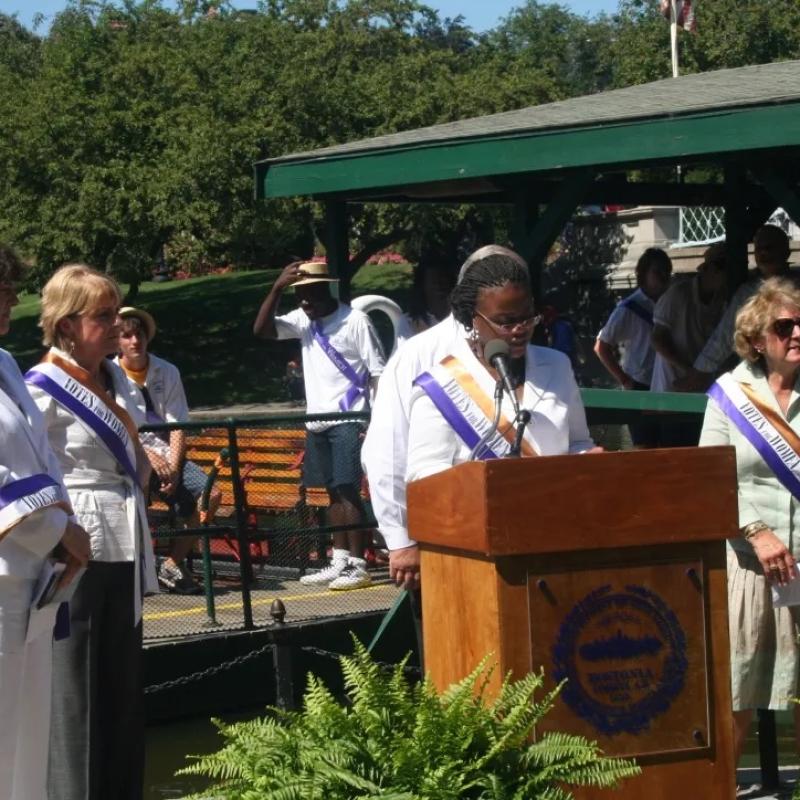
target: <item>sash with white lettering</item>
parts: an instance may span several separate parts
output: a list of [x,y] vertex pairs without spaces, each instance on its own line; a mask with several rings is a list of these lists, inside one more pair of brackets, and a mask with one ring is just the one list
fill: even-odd
[[70,412],[95,433],[119,463],[131,479],[138,485],[137,472],[132,459],[133,450],[129,434],[125,424],[96,393],[87,388],[79,381],[54,364],[50,363],[40,363],[27,372],[25,376],[26,383],[37,386],[52,396],[59,404]]
[[339,409],[344,412],[350,410],[359,397],[366,396],[366,389],[368,382],[369,374],[366,370],[360,377],[342,354],[337,351],[323,331],[321,326],[318,322],[314,322],[311,327],[315,341],[339,371],[350,383],[344,397],[339,400]]
[[715,400],[719,407],[759,453],[781,483],[796,499],[800,500],[800,438],[777,412],[762,402],[748,384],[741,384],[727,374],[720,377],[708,391],[708,395]]
[[64,495],[61,485],[45,472],[9,482],[0,488],[0,539],[12,528],[32,513],[44,508],[56,506],[62,508],[68,513],[72,513],[69,501]]
[[[422,373],[414,382],[427,393],[434,404],[460,438],[471,450],[487,433],[489,437],[485,444],[482,459],[502,457],[507,455],[515,438],[515,428],[502,413],[497,430],[491,431],[496,408],[494,402],[481,387],[473,376],[456,357],[450,355],[445,358],[430,372]],[[530,441],[523,440],[521,449],[522,455],[530,457],[538,455]]]
[[644,321],[651,326],[654,324],[653,317],[653,313],[632,299],[628,298],[621,303],[622,306],[629,310]]

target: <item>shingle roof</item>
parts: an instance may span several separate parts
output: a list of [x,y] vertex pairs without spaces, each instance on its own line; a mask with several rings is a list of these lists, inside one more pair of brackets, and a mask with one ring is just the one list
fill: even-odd
[[689,75],[522,109],[387,135],[270,159],[266,163],[272,164],[291,161],[353,155],[450,141],[502,136],[567,128],[572,129],[640,119],[649,120],[752,106],[776,105],[800,100],[800,61],[796,60]]

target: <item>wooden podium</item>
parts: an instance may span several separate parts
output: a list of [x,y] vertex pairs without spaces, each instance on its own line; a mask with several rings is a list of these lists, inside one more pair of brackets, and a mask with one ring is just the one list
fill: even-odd
[[550,729],[578,733],[598,742],[607,755],[634,756],[643,769],[643,776],[625,781],[619,791],[576,789],[576,798],[674,799],[735,797],[727,608],[725,539],[737,534],[738,520],[735,455],[731,447],[636,451],[467,463],[408,485],[409,530],[422,552],[425,667],[440,690],[469,673],[488,652],[498,661],[492,688],[496,691],[506,671],[519,676],[543,666],[549,688],[566,677],[567,684],[536,735]]

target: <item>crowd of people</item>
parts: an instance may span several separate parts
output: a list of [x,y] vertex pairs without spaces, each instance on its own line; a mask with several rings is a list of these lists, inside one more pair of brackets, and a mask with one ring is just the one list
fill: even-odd
[[[10,354],[0,349],[0,431],[5,443],[0,474],[0,797],[12,800],[108,800],[141,798],[144,754],[141,657],[143,596],[159,590],[193,593],[200,590],[184,563],[193,543],[191,537],[177,538],[157,570],[147,517],[149,497],[159,497],[187,527],[196,527],[206,475],[186,457],[186,437],[179,428],[160,435],[138,430],[147,424],[186,421],[189,408],[178,368],[148,350],[158,328],[151,313],[122,304],[121,290],[111,278],[81,263],[58,269],[43,288],[40,324],[47,353],[24,377]],[[402,341],[388,361],[369,317],[337,299],[334,278],[322,262],[293,262],[283,270],[265,297],[252,327],[257,338],[299,340],[307,414],[303,482],[328,491],[327,523],[335,529],[329,564],[300,578],[302,584],[340,591],[367,587],[364,474],[394,582],[411,590],[420,587],[420,553],[407,528],[406,484],[471,459],[596,453],[574,373],[575,345],[553,308],[547,312],[545,339],[534,337],[543,315],[534,304],[528,266],[519,253],[491,244],[471,254],[458,271],[422,262],[415,281],[418,300],[402,326]],[[731,655],[737,747],[740,751],[754,708],[790,709],[800,678],[797,607],[773,607],[771,587],[795,580],[800,547],[795,534],[800,486],[800,292],[788,267],[789,244],[781,229],[766,225],[755,236],[756,271],[727,302],[725,245],[709,247],[695,275],[673,280],[671,260],[663,250],[647,249],[636,266],[637,290],[620,302],[596,338],[595,353],[623,390],[683,391],[708,387],[710,399],[703,424],[694,429],[649,421],[631,429],[636,447],[732,444],[737,454],[740,537],[730,540],[728,564]],[[7,334],[23,265],[11,250],[0,247],[0,335]],[[205,518],[213,517],[221,496],[212,491]],[[288,290],[298,306],[278,313]],[[495,388],[500,381],[507,388],[498,404]]]

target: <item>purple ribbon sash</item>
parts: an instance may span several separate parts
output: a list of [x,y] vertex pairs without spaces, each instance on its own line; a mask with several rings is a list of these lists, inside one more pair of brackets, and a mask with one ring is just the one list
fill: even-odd
[[648,310],[634,300],[628,299],[623,301],[621,305],[626,308],[639,317],[651,326],[654,324],[652,312]]
[[[92,403],[92,408],[88,407],[69,391],[61,386],[58,382],[37,369],[30,369],[25,376],[26,383],[37,386],[52,396],[59,404],[78,418],[98,436],[135,484],[138,485],[138,478],[136,469],[129,457],[125,443],[128,437],[123,423],[99,401]],[[71,377],[67,377],[64,384],[89,399],[96,397]],[[117,422],[117,431],[108,423]],[[125,436],[125,440],[121,439],[121,434]]]
[[[441,386],[429,372],[423,372],[415,380],[413,384],[423,389],[448,423],[471,451],[479,442],[481,438],[472,426],[459,410]],[[499,457],[487,445],[478,460],[486,460]]]
[[[711,386],[707,393],[709,397],[713,398],[723,412],[754,447],[781,483],[796,499],[800,500],[800,479],[785,461],[794,462],[795,469],[800,473],[800,457],[770,424],[771,431],[760,432],[756,427],[764,418],[755,406],[748,400],[745,411],[739,408],[726,392],[723,386],[718,381]],[[770,441],[766,438],[765,433],[770,434]]]
[[351,384],[344,396],[339,402],[339,407],[341,411],[345,412],[350,410],[360,396],[366,397],[366,388],[368,381],[369,373],[367,372],[360,376],[332,344],[329,339],[323,332],[321,325],[315,321],[311,326],[314,338],[327,356],[340,372]]
[[59,496],[62,494],[58,483],[49,475],[41,473],[11,482],[0,488],[0,510],[19,500],[23,501],[33,511],[51,504],[37,500],[36,495],[48,488],[52,487],[57,489]]

